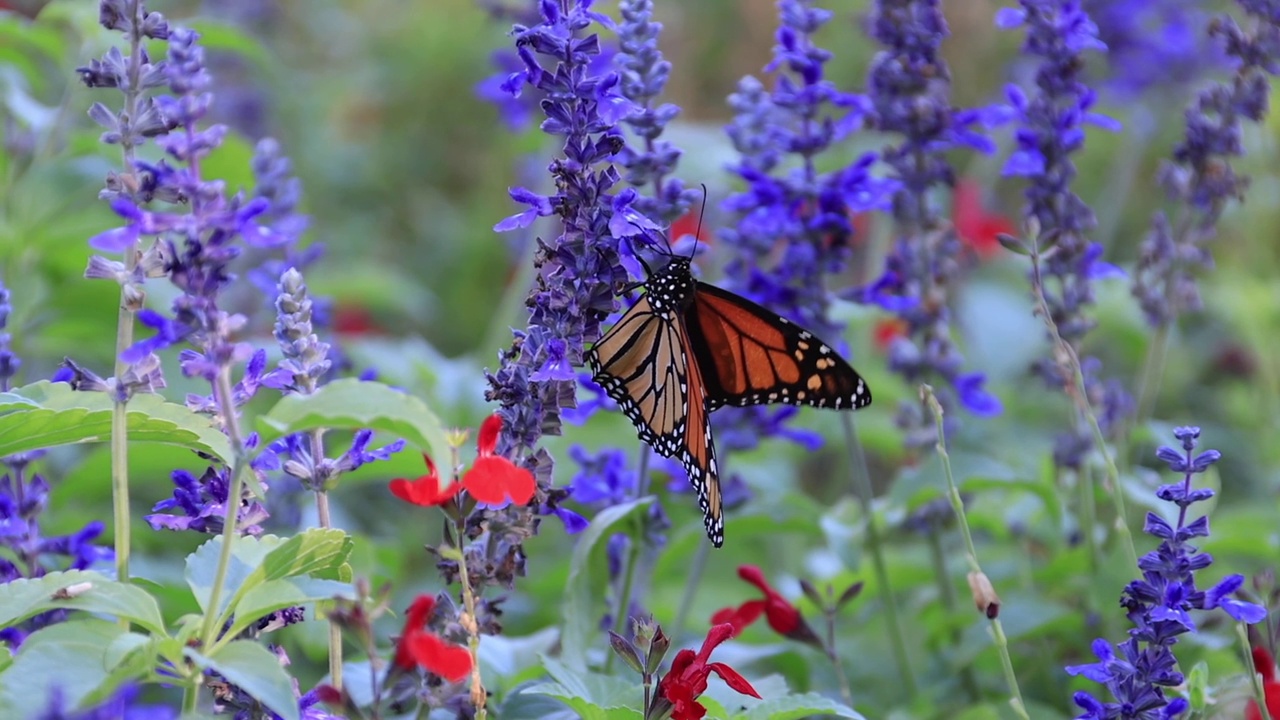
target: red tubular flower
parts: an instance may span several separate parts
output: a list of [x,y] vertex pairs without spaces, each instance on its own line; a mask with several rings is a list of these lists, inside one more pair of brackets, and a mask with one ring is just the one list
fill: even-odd
[[440,486],[440,479],[433,462],[430,457],[424,454],[423,458],[427,467],[428,473],[414,480],[399,478],[390,481],[390,489],[392,493],[405,502],[423,506],[437,506],[442,505],[452,499],[460,490],[459,485],[455,483],[442,490]]
[[673,660],[670,670],[659,682],[656,698],[666,699],[672,706],[672,720],[699,720],[706,715],[706,708],[696,701],[707,688],[709,675],[713,672],[720,676],[729,687],[740,693],[757,698],[761,697],[748,682],[735,670],[723,663],[708,663],[712,650],[735,634],[733,626],[726,623],[712,626],[698,653],[688,649],[680,650]]
[[397,667],[407,670],[419,666],[452,682],[459,682],[468,676],[472,667],[472,656],[466,648],[449,643],[424,628],[434,611],[435,597],[428,595],[420,595],[414,601],[406,613],[406,620],[403,633],[397,642],[394,663]]
[[887,353],[890,347],[897,338],[906,336],[907,323],[899,318],[885,318],[876,322],[873,329],[873,339],[874,345],[879,351]]
[[[1271,718],[1275,719],[1280,718],[1280,682],[1276,678],[1276,668],[1275,661],[1271,654],[1263,647],[1253,647],[1252,653],[1255,670],[1262,675],[1264,695],[1268,712]],[[1261,720],[1261,713],[1255,700],[1251,700],[1246,708],[1245,720]]]
[[776,632],[789,639],[809,643],[821,648],[823,644],[804,620],[799,610],[767,582],[759,567],[752,565],[741,565],[738,570],[739,577],[758,588],[765,596],[763,600],[751,600],[736,608],[727,608],[717,611],[712,618],[711,623],[726,623],[733,627],[735,637],[764,613],[769,626]]
[[494,454],[502,426],[501,418],[495,414],[485,420],[480,429],[478,440],[478,456],[474,466],[463,476],[462,485],[477,501],[492,505],[503,505],[508,499],[515,504],[524,505],[531,501],[536,490],[536,484],[533,475],[526,469],[516,466],[509,459]]
[[960,238],[982,258],[991,257],[1001,249],[997,236],[1001,233],[1014,234],[1016,229],[1013,223],[1002,215],[987,212],[982,203],[980,186],[972,180],[962,179],[955,186],[953,198],[953,223]]

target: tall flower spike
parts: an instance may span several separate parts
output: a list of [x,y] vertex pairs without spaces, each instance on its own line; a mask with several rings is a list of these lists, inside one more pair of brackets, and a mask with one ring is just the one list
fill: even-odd
[[[898,236],[889,254],[884,276],[851,296],[862,302],[879,305],[899,317],[902,331],[888,345],[889,367],[913,385],[936,378],[948,383],[939,389],[939,400],[949,409],[958,402],[975,415],[992,415],[1001,412],[999,400],[985,391],[983,374],[962,372],[963,358],[951,337],[950,312],[954,283],[961,269],[964,246],[954,227],[942,219],[933,191],[957,185],[947,154],[959,148],[991,153],[995,145],[975,128],[985,120],[984,111],[957,109],[950,104],[950,71],[939,50],[949,32],[938,0],[879,0],[871,20],[872,35],[885,47],[873,59],[870,75],[871,123],[880,131],[900,136],[901,143],[886,148],[881,155],[899,184],[891,202]],[[933,422],[918,401],[907,400],[900,406],[897,421],[910,448],[934,444]]]
[[[1093,649],[1100,662],[1065,668],[1070,675],[1081,675],[1106,686],[1116,702],[1105,702],[1084,691],[1075,694],[1074,702],[1085,711],[1076,720],[1110,720],[1114,718],[1172,718],[1188,708],[1185,698],[1167,699],[1164,689],[1181,685],[1184,679],[1172,650],[1180,636],[1198,630],[1190,611],[1221,609],[1238,622],[1257,623],[1265,619],[1266,611],[1259,606],[1230,597],[1243,584],[1243,575],[1230,575],[1206,591],[1196,589],[1196,573],[1210,566],[1214,559],[1189,543],[1196,538],[1209,536],[1208,517],[1202,516],[1188,523],[1188,507],[1213,497],[1213,490],[1193,488],[1192,480],[1222,457],[1216,449],[1195,453],[1201,431],[1195,427],[1183,427],[1173,430],[1181,448],[1161,447],[1156,454],[1174,472],[1184,475],[1180,482],[1159,487],[1156,496],[1176,507],[1176,524],[1154,513],[1148,513],[1143,531],[1161,541],[1157,549],[1138,559],[1143,578],[1131,582],[1122,592],[1121,603],[1134,627],[1129,630],[1129,639],[1114,647],[1105,639],[1094,640]],[[1127,714],[1140,707],[1144,715]]]
[[0,281],[0,392],[9,390],[11,382],[21,366],[21,359],[11,350],[11,335],[6,330],[12,307],[10,300],[10,292]]
[[1243,122],[1260,123],[1267,115],[1271,82],[1267,79],[1280,71],[1280,5],[1274,2],[1256,3],[1242,0],[1239,4],[1252,20],[1252,31],[1243,30],[1229,15],[1216,19],[1210,26],[1209,35],[1220,41],[1235,70],[1230,82],[1216,83],[1200,93],[1185,113],[1186,129],[1184,140],[1175,147],[1172,159],[1164,161],[1157,176],[1161,186],[1182,215],[1175,230],[1163,210],[1156,213],[1141,249],[1131,288],[1150,324],[1158,327],[1173,323],[1181,314],[1203,309],[1195,274],[1213,267],[1213,258],[1207,246],[1216,233],[1216,222],[1230,200],[1242,200],[1249,179],[1236,173],[1231,161],[1243,155]]
[[[1020,0],[1021,9],[1003,9],[997,15],[997,24],[1005,28],[1026,27],[1023,52],[1038,59],[1035,94],[1029,96],[1015,84],[1007,87],[1008,106],[1004,111],[1016,121],[1016,147],[1004,167],[1003,174],[1027,178],[1025,215],[1036,229],[1041,250],[1052,249],[1041,256],[1042,271],[1033,278],[1062,340],[1075,349],[1097,322],[1085,313],[1094,302],[1094,282],[1124,273],[1102,260],[1103,247],[1088,238],[1097,223],[1094,213],[1071,188],[1077,172],[1071,156],[1083,148],[1087,124],[1114,131],[1120,126],[1111,118],[1092,112],[1097,94],[1083,81],[1085,52],[1106,50],[1097,36],[1098,29],[1077,0]],[[1057,439],[1054,456],[1057,466],[1078,469],[1092,443],[1092,434],[1081,422]],[[1052,357],[1037,362],[1037,370],[1051,387],[1066,388],[1075,383],[1070,374]],[[1118,406],[1098,409],[1099,418],[1119,417],[1128,402],[1124,396],[1105,392],[1095,384],[1085,387],[1090,398],[1110,398]],[[1102,426],[1104,434],[1113,428]]]
[[673,104],[654,105],[665,87],[671,68],[658,47],[662,24],[652,21],[653,0],[623,0],[619,7],[622,18],[618,32],[621,51],[614,56],[615,63],[621,67],[620,93],[635,105],[635,109],[622,119],[637,137],[638,143],[629,143],[619,152],[618,161],[627,170],[626,181],[643,194],[650,183],[649,195],[636,198],[634,208],[655,221],[669,225],[685,213],[698,195],[696,190],[686,189],[681,181],[670,176],[675,170],[682,151],[661,137],[666,125],[678,116],[680,109]]
[[[843,92],[823,75],[832,54],[815,44],[813,35],[831,19],[831,13],[806,0],[779,0],[778,9],[780,20],[772,59],[764,71],[776,75],[772,93],[756,77],[744,77],[728,100],[735,116],[725,130],[739,156],[730,170],[744,182],[746,189],[727,198],[721,208],[732,216],[733,226],[722,228],[718,236],[730,254],[722,287],[757,302],[826,338],[839,338],[842,328],[828,319],[830,300],[824,279],[843,270],[853,238],[852,213],[887,208],[895,183],[876,180],[868,173],[876,157],[866,153],[847,167],[824,173],[818,171],[819,159],[833,144],[862,125],[870,108],[867,98]],[[764,438],[781,434],[793,409],[760,407],[720,409],[712,418],[718,436],[744,439],[742,449],[748,449]],[[793,434],[787,438],[806,444],[818,438]]]

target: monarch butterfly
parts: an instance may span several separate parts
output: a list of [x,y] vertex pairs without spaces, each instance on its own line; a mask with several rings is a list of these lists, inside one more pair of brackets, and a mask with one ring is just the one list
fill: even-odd
[[781,403],[856,410],[871,403],[871,394],[863,378],[827,344],[803,328],[745,298],[693,279],[689,259],[676,257],[646,280],[643,295],[584,356],[595,378],[637,428],[639,437],[665,457],[679,457],[698,496],[707,534],[717,548],[724,544],[724,527],[721,492],[708,413],[721,407]]

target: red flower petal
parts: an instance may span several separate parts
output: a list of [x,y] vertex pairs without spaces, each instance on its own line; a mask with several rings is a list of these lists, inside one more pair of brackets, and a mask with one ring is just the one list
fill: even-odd
[[533,475],[528,470],[518,467],[502,456],[482,455],[462,478],[462,485],[473,498],[482,503],[493,505],[502,505],[509,499],[515,504],[524,505],[530,502],[536,489],[536,485]]
[[971,180],[963,179],[956,184],[953,197],[953,222],[957,232],[963,241],[975,250],[979,256],[985,258],[995,254],[1001,249],[997,237],[1000,233],[1014,234],[1016,230],[1015,224],[1000,214],[987,212],[983,206],[980,186]]
[[712,625],[717,625],[727,623],[734,627],[734,636],[739,635],[747,627],[758,619],[765,610],[766,600],[750,600],[735,608],[725,608],[718,611],[712,616],[710,621]]
[[410,654],[417,665],[452,682],[458,682],[467,677],[472,667],[472,656],[466,648],[449,643],[433,634],[423,631],[417,631],[410,635],[408,645]]
[[1262,674],[1264,682],[1271,682],[1275,681],[1275,661],[1271,654],[1265,647],[1256,646],[1252,648],[1252,657],[1255,669],[1257,672]]
[[687,235],[694,235],[697,240],[707,242],[708,239],[702,237],[699,231],[699,212],[692,208],[671,223],[668,232],[668,236],[671,243],[675,243],[683,237]]
[[889,348],[897,338],[905,336],[907,328],[906,322],[898,318],[886,318],[876,322],[873,328],[873,343],[878,350],[887,353]]
[[406,630],[419,629],[423,628],[430,619],[436,604],[436,598],[432,595],[425,594],[417,596],[407,611],[405,625]]
[[765,613],[768,624],[777,633],[786,636],[792,633],[803,621],[797,608],[776,595],[771,595],[765,605]]
[[403,501],[422,506],[439,506],[451,499],[460,490],[456,484],[452,484],[443,490],[440,489],[440,480],[432,461],[428,456],[423,455],[428,469],[428,473],[412,481],[401,478],[394,479],[389,484],[390,491]]
[[723,679],[728,686],[739,693],[749,695],[757,698],[761,697],[744,677],[725,663],[711,663],[707,666],[708,670],[715,672]]
[[480,428],[477,440],[478,457],[492,456],[495,451],[502,428],[502,418],[496,413],[486,418]]

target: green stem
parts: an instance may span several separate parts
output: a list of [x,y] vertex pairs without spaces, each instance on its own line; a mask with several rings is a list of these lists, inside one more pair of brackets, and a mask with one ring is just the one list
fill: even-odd
[[[114,373],[116,401],[113,406],[111,440],[111,469],[114,533],[114,548],[118,582],[129,582],[129,571],[131,528],[128,473],[127,398],[122,392],[121,383],[128,366],[120,357],[133,344],[134,330],[134,313],[130,287],[137,260],[136,240],[123,250],[127,278],[121,286],[117,320]],[[136,119],[140,89],[142,26],[144,4],[138,1],[134,6],[134,15],[130,24],[130,53],[127,65],[128,87],[123,89],[125,101],[123,111],[132,123]],[[127,132],[122,139],[122,185],[131,198],[133,183],[128,181],[135,171],[135,148]],[[129,622],[121,619],[121,624],[128,628]]]
[[[691,610],[695,595],[706,566],[711,546],[709,540],[705,535],[700,533],[700,542],[687,576],[686,583],[677,612],[673,630],[671,637],[678,642],[683,633],[688,615]],[[722,473],[724,466],[722,462],[720,468]]]
[[[940,532],[931,527],[928,532],[928,545],[935,578],[943,604],[949,615],[959,617],[960,608],[947,566]],[[960,671],[960,681],[970,699],[975,703],[980,700],[981,693],[971,666],[965,665]],[[952,645],[959,645],[962,638],[959,627],[950,632]]]
[[[920,391],[934,416],[937,436],[936,449],[942,464],[947,485],[948,496],[965,544],[966,561],[971,572],[985,576],[980,565],[961,496],[955,481],[945,441],[944,411],[929,385],[922,385]],[[1012,695],[1010,705],[1022,720],[1029,720],[1009,651],[1008,642],[997,614],[989,619],[991,633],[1001,658],[1006,683]]]
[[1259,668],[1255,666],[1248,637],[1247,625],[1243,623],[1236,623],[1236,630],[1243,647],[1246,667],[1249,671],[1255,702],[1259,710],[1262,720],[1272,720],[1267,707],[1264,687]]
[[[462,596],[468,620],[464,625],[468,633],[468,646],[472,657],[471,696],[476,709],[475,720],[487,720],[487,711],[485,700],[487,694],[484,688],[480,671],[478,619],[476,613],[476,599],[470,583],[469,573],[466,562],[466,551],[459,546],[456,550]],[[464,537],[459,531],[459,540]]]
[[1157,328],[1148,349],[1147,356],[1143,366],[1142,374],[1138,379],[1139,390],[1136,407],[1136,413],[1131,423],[1136,427],[1152,415],[1161,384],[1171,335],[1170,323],[1162,323]]
[[[335,689],[341,691],[343,679],[343,649],[341,628],[330,620],[329,625],[329,659],[330,683]],[[327,529],[332,527],[329,500],[326,488],[316,488],[316,502],[319,524],[321,528]],[[312,457],[316,462],[325,457],[325,450],[323,442],[324,429],[317,429],[311,432],[311,447]]]
[[871,557],[881,602],[884,608],[891,649],[907,697],[915,697],[917,686],[911,667],[905,638],[889,578],[883,549],[872,505],[873,491],[864,453],[850,414],[840,413],[853,476],[853,487],[862,509],[866,530],[866,548]]
[[825,610],[827,635],[825,651],[832,663],[840,687],[841,694],[847,706],[853,708],[853,697],[851,687],[841,658],[837,649],[835,640],[836,624],[836,617],[838,610],[832,601]]
[[[1091,428],[1095,446],[1103,459],[1107,474],[1109,490],[1116,512],[1115,526],[1132,566],[1137,566],[1137,553],[1127,521],[1126,507],[1117,467],[1087,395],[1087,388],[1078,355],[1073,347],[1062,338],[1050,311],[1044,293],[1044,286],[1040,268],[1040,255],[1037,232],[1031,233],[1031,266],[1033,279],[1032,286],[1039,313],[1050,333],[1058,362],[1065,364],[1071,375],[1074,393],[1069,393],[1073,398],[1079,411]],[[1088,490],[1092,494],[1092,483]]]
[[201,636],[205,647],[213,646],[219,632],[218,621],[221,614],[219,606],[222,592],[227,578],[234,541],[238,533],[238,517],[243,489],[243,473],[248,464],[235,407],[229,367],[221,367],[214,383],[214,393],[224,421],[224,427],[232,448],[233,461],[224,517],[224,527],[218,563],[210,591],[208,605],[202,627]]
[[1086,463],[1082,463],[1076,474],[1079,509],[1079,521],[1081,537],[1085,544],[1091,569],[1096,574],[1102,563],[1102,559],[1095,535],[1095,530],[1097,519],[1096,502],[1091,470]]
[[[633,536],[628,538],[629,544],[625,566],[623,572],[623,583],[614,620],[614,633],[625,636],[626,623],[629,616],[629,612],[641,542],[639,537]],[[607,651],[604,672],[607,676],[611,671],[613,662],[616,653]]]

